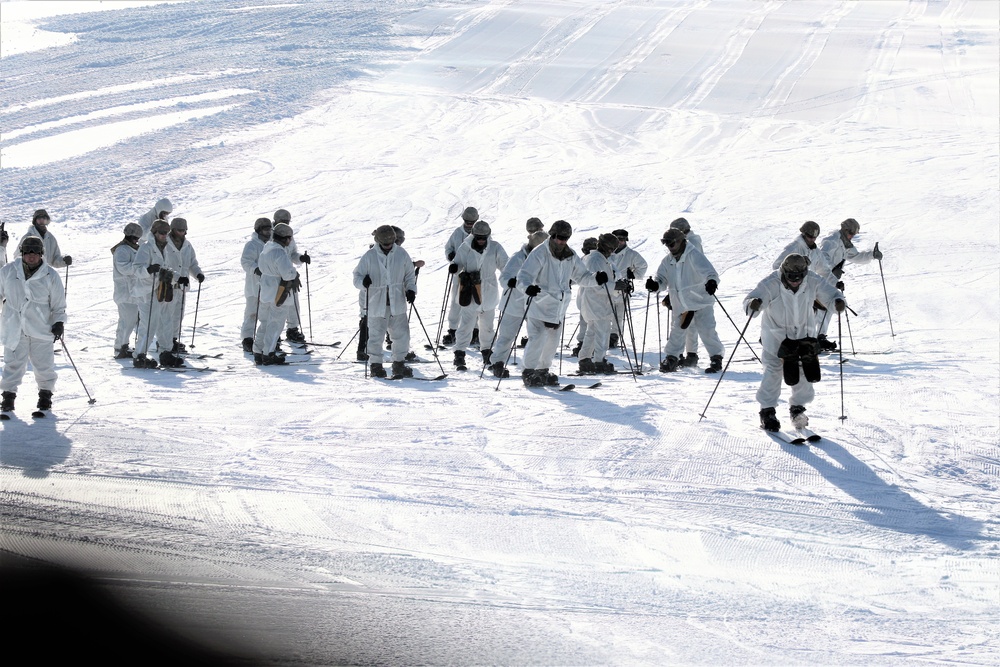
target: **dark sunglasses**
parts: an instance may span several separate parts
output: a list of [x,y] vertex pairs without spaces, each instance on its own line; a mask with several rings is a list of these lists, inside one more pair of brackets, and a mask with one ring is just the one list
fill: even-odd
[[570,239],[570,235],[553,235],[552,238],[560,240],[565,242],[569,240]]
[[477,241],[486,241],[489,239],[489,235],[474,235],[473,238]]

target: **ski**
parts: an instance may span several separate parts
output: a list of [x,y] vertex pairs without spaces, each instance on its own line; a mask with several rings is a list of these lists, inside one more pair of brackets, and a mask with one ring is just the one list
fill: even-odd
[[807,441],[806,437],[784,431],[764,431],[773,438],[788,444],[797,445],[804,445]]
[[182,353],[176,353],[176,356],[181,357],[187,359],[199,360],[208,359],[219,359],[223,357],[223,353],[219,353],[214,355],[204,354],[194,354],[186,352]]
[[32,417],[36,419],[43,418],[50,416],[50,411],[45,410],[41,410],[35,409],[31,414]]
[[1,414],[0,412],[0,421],[7,421],[11,419],[10,415],[6,412],[2,412]]
[[799,428],[795,430],[799,437],[804,438],[806,442],[810,442],[811,443],[820,441],[823,437],[808,428]]
[[321,343],[312,341],[308,341],[307,344],[309,345],[321,347],[328,347],[335,348],[341,346],[341,341],[337,341],[333,343]]
[[433,377],[402,376],[393,376],[382,379],[384,379],[392,381],[399,380],[433,381],[439,381],[444,379],[449,375],[446,373]]

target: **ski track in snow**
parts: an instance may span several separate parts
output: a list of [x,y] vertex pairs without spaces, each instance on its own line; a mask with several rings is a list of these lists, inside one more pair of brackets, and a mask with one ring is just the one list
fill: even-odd
[[[452,1],[426,5],[390,1],[259,5],[194,1],[45,18],[37,26],[70,43],[5,57],[0,122],[0,213],[16,244],[34,207],[46,207],[63,250],[72,255],[66,342],[96,404],[92,406],[62,353],[54,419],[30,421],[34,379],[24,379],[15,418],[1,426],[2,552],[91,573],[133,606],[158,612],[187,634],[232,634],[246,653],[291,663],[740,664],[997,664],[1000,591],[1000,358],[996,343],[1000,312],[997,4],[986,2],[791,2],[570,3]],[[621,372],[591,391],[567,355],[559,372],[575,393],[523,390],[518,365],[500,385],[475,362],[462,374],[442,349],[443,382],[373,382],[353,360],[358,301],[349,275],[375,227],[389,221],[406,229],[409,254],[424,261],[411,330],[415,374],[433,378],[441,371],[423,345],[437,330],[447,270],[441,249],[466,205],[475,205],[510,254],[519,249],[527,216],[573,222],[575,248],[586,237],[624,226],[654,272],[664,252],[658,240],[670,219],[686,215],[722,277],[716,318],[728,359],[745,320],[741,302],[805,218],[818,220],[825,236],[846,216],[861,221],[860,249],[881,242],[885,287],[877,263],[848,266],[847,298],[857,315],[842,323],[844,356],[826,355],[810,425],[826,438],[805,447],[776,444],[757,428],[759,366],[742,344],[706,411],[716,379],[701,368],[632,378],[620,352],[608,355]],[[130,222],[164,195],[186,216],[207,281],[188,296],[182,339],[196,352],[223,356],[188,362],[217,372],[142,372],[110,359],[115,317],[107,252]],[[314,257],[300,307],[306,335],[342,348],[316,348],[306,365],[256,369],[237,345],[244,279],[237,259],[256,216],[291,209],[299,248]],[[667,319],[640,287],[631,302],[645,369],[657,367]],[[759,354],[757,322],[745,334]]]

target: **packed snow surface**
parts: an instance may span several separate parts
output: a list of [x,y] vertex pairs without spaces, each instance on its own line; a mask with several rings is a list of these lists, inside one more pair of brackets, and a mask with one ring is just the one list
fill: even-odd
[[[46,208],[63,251],[74,256],[67,278],[69,310],[53,419],[31,420],[36,386],[30,372],[21,386],[15,418],[1,426],[2,553],[77,569],[184,634],[221,643],[241,655],[291,663],[448,664],[998,664],[1000,652],[1000,237],[1000,3],[971,0],[875,2],[347,0],[341,2],[1,3],[0,214],[16,245],[36,208]],[[511,254],[521,246],[527,217],[570,221],[577,250],[584,238],[624,227],[653,270],[665,254],[659,239],[672,218],[686,216],[721,276],[716,315],[730,365],[709,405],[718,375],[656,372],[667,318],[640,286],[630,303],[643,374],[634,379],[621,352],[609,356],[622,373],[596,388],[563,393],[522,388],[516,365],[509,381],[455,371],[444,349],[442,382],[372,381],[353,359],[359,302],[350,274],[380,223],[404,227],[408,253],[424,261],[411,328],[417,376],[442,372],[424,343],[437,332],[447,274],[443,245],[471,204]],[[846,295],[855,314],[841,324],[844,360],[829,354],[809,414],[823,441],[802,447],[778,444],[757,428],[759,365],[736,335],[746,322],[741,301],[806,219],[830,233],[848,216],[860,221],[859,249],[880,245],[885,260],[847,268]],[[214,372],[139,371],[112,359],[111,245],[162,196],[185,218],[207,281],[187,296],[182,337]],[[289,209],[298,245],[313,257],[301,298],[303,328],[320,346],[299,366],[257,369],[238,347],[244,284],[238,257],[257,217]],[[576,309],[568,317],[560,376],[576,371],[568,350]],[[746,335],[759,354],[757,321]]]

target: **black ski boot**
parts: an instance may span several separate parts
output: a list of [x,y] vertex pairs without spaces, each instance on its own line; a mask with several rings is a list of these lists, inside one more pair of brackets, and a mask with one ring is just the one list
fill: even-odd
[[158,367],[158,363],[144,354],[138,354],[133,360],[133,365],[135,368],[150,369],[155,369]]
[[263,366],[280,365],[288,365],[287,361],[283,355],[276,354],[275,351],[263,356]]
[[692,353],[688,352],[684,357],[680,358],[678,363],[679,367],[697,367],[699,359],[697,353]]
[[165,368],[177,368],[185,366],[183,360],[179,357],[168,351],[160,352],[159,359],[160,365]]
[[580,350],[582,347],[582,341],[578,341],[575,347],[572,348],[570,355],[570,357],[577,357],[579,354]]
[[527,336],[523,336],[520,342],[519,347],[522,348],[526,347],[528,341],[528,337]]
[[474,328],[472,335],[471,342],[470,340],[470,345],[476,346],[480,345],[479,334],[479,328]]
[[539,387],[544,386],[545,382],[546,371],[544,370],[537,371],[533,369],[524,369],[522,372],[522,381],[526,387]]
[[608,375],[617,373],[617,371],[613,364],[605,359],[595,363],[596,372],[599,374],[604,374]]
[[547,368],[542,370],[538,371],[544,379],[544,384],[550,386],[559,386],[559,379],[557,375],[553,373],[547,371]]
[[706,374],[713,374],[721,371],[723,367],[722,360],[722,355],[712,355],[710,358],[710,366],[704,370]]
[[14,411],[14,406],[16,397],[16,393],[8,391],[4,391],[2,394],[2,404],[0,404],[0,411],[5,412],[10,412]]
[[659,370],[664,373],[674,372],[677,370],[679,361],[677,357],[669,355],[660,363]]
[[772,432],[776,432],[780,431],[781,427],[780,423],[776,416],[775,407],[761,409],[759,413],[760,416],[761,426],[765,431]]
[[369,355],[367,353],[359,351],[357,354],[357,361],[366,361],[369,359]]
[[509,370],[504,366],[503,362],[499,361],[494,363],[489,367],[493,375],[498,378],[506,378],[510,377]]
[[175,338],[173,341],[171,352],[174,354],[182,353],[186,353],[187,349],[185,345]]
[[488,366],[491,365],[491,360],[492,350],[487,349],[485,350],[481,350],[484,366]]
[[40,390],[38,395],[37,410],[51,410],[52,406],[52,398],[53,392],[50,390]]
[[807,427],[809,423],[808,417],[805,413],[807,409],[803,406],[797,405],[792,405],[790,408],[790,416],[793,427],[797,429],[802,429]]
[[579,360],[579,375],[588,375],[597,373],[597,369],[595,364],[592,359],[588,358],[584,358]]
[[406,366],[404,362],[400,361],[394,361],[392,364],[392,378],[405,378],[413,376],[412,368]]
[[466,361],[466,351],[454,351],[454,363],[455,367],[459,370],[467,370]]
[[251,336],[250,338],[244,338],[242,341],[242,347],[244,352],[253,353],[253,344],[254,340]]
[[370,364],[370,373],[371,377],[376,378],[386,378],[387,376],[386,370],[384,368],[382,363],[374,362]]
[[611,333],[609,341],[609,349],[613,350],[619,347],[619,337],[617,333]]
[[286,330],[286,340],[297,343],[302,344],[306,343],[305,337],[300,331],[297,327],[293,327]]
[[117,349],[115,359],[127,359],[132,357],[132,350],[129,349],[127,344]]
[[417,356],[415,352],[413,351],[408,351],[404,358],[404,361],[412,362],[417,360]]
[[834,342],[829,340],[825,334],[820,334],[818,337],[818,341],[820,352],[831,352],[837,350],[837,344]]
[[264,365],[264,355],[261,353],[253,353],[254,362],[256,366],[260,366]]
[[441,341],[441,345],[453,345],[455,342],[455,337],[456,329],[448,329],[446,333],[443,337]]

